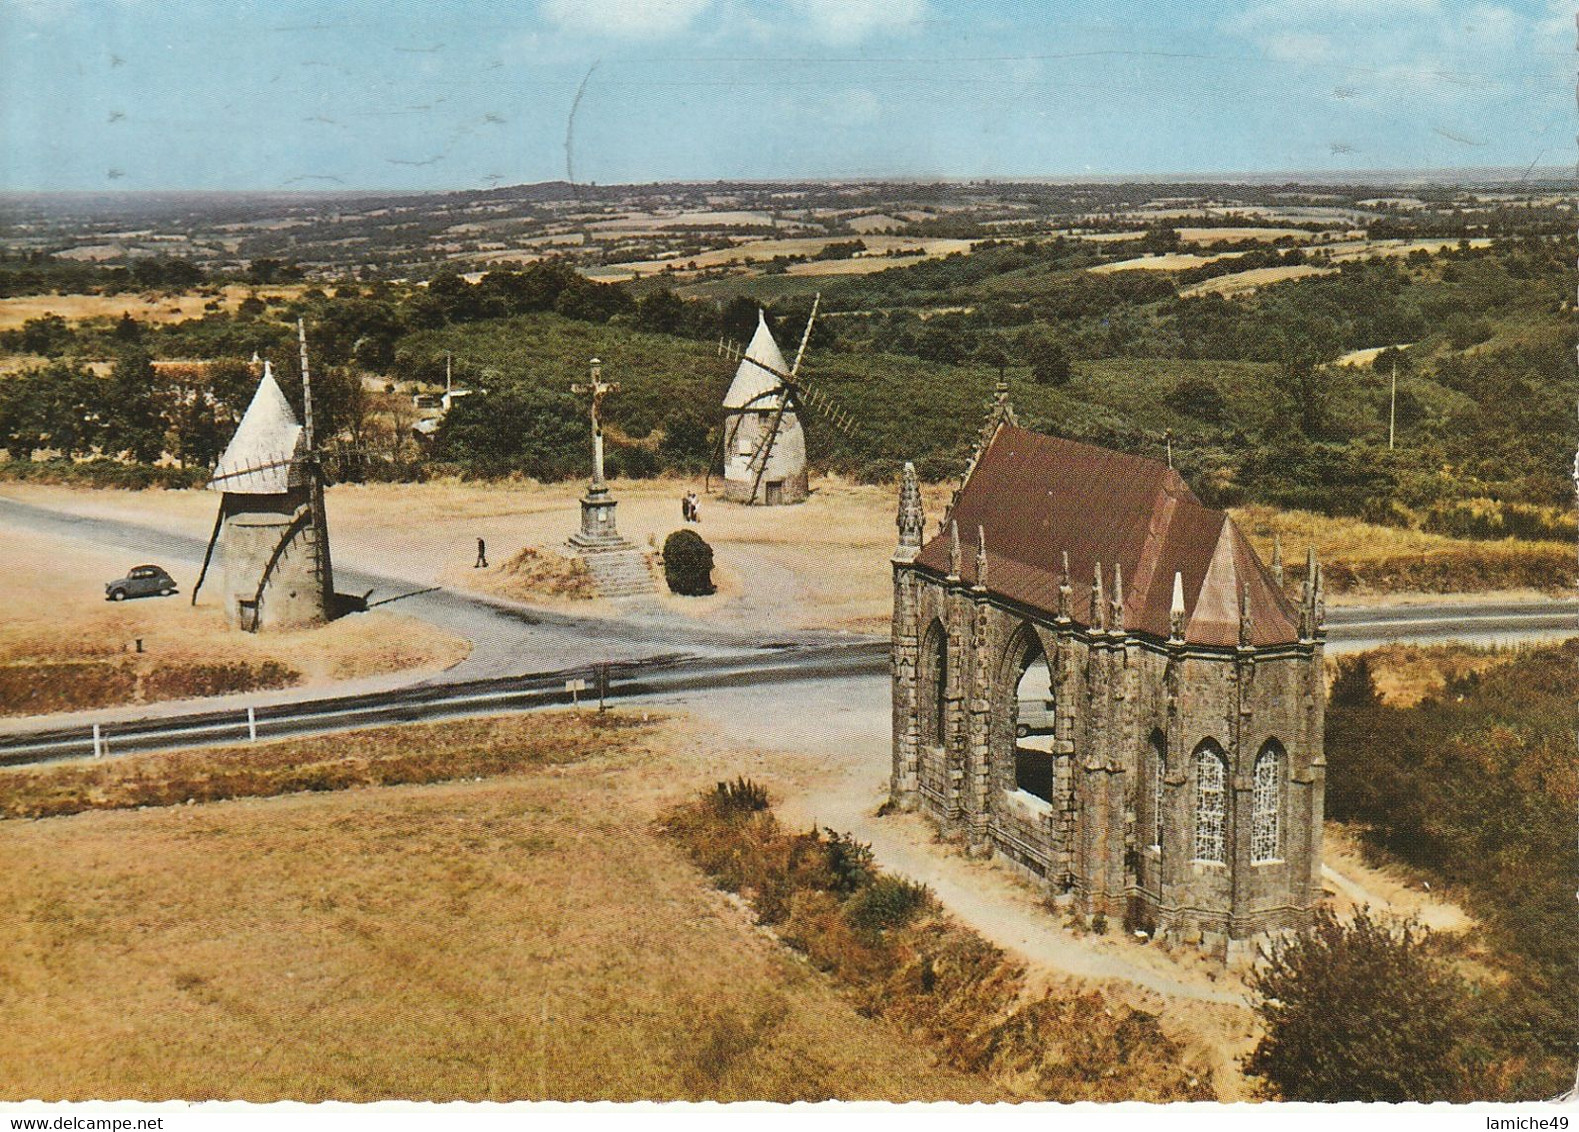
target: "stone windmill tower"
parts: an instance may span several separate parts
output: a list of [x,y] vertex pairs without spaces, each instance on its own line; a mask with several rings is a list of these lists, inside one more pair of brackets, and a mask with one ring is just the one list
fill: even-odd
[[798,377],[817,311],[815,302],[792,366],[787,363],[766,323],[765,312],[759,310],[759,324],[743,355],[723,403],[724,423],[721,439],[725,499],[742,503],[775,505],[803,502],[808,494],[806,443],[801,417],[803,405],[810,405],[848,435],[852,431],[853,421]]
[[311,400],[303,336],[303,373],[306,425],[300,424],[267,363],[253,398],[207,486],[221,495],[219,512],[193,597],[194,602],[216,552],[221,603],[227,622],[248,631],[295,628],[326,621],[334,615],[335,601],[324,508],[322,472],[312,443]]
[[791,369],[767,325],[764,312],[759,310],[759,321],[724,400],[724,493],[727,500],[746,503],[786,504],[804,501],[809,491],[804,430],[777,376]]

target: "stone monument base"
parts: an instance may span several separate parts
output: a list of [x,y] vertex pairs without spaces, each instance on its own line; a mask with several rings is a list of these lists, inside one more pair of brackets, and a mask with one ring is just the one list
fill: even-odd
[[571,547],[584,554],[602,551],[628,550],[633,548],[617,531],[615,512],[617,504],[604,484],[594,484],[580,501],[581,511],[581,529],[567,540]]
[[616,504],[604,484],[594,483],[581,501],[581,528],[568,539],[568,547],[586,563],[599,595],[606,598],[628,598],[655,593],[656,586],[645,556],[618,533],[615,518]]

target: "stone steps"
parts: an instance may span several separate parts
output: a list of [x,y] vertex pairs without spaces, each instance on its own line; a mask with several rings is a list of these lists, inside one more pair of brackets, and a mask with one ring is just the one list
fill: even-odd
[[585,554],[584,558],[600,597],[613,598],[655,594],[658,590],[644,554],[634,549],[608,550]]

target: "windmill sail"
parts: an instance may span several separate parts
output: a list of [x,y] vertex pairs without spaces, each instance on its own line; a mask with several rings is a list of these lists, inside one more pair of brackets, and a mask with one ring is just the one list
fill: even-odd
[[801,418],[807,405],[848,437],[855,434],[855,420],[799,376],[820,304],[820,294],[814,301],[792,365],[787,364],[766,323],[765,312],[759,311],[758,327],[740,362],[724,403],[725,425],[720,438],[726,498],[742,502],[776,504],[804,500],[808,491],[804,434]]
[[769,329],[764,312],[759,311],[758,325],[741,358],[723,403],[724,425],[721,438],[725,499],[748,503],[792,503],[806,498],[807,484],[804,435],[797,415],[788,363]]

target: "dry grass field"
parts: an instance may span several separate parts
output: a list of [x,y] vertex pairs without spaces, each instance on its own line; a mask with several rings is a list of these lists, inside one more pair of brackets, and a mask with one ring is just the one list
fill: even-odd
[[[182,594],[112,603],[105,600],[103,585],[139,563],[119,552],[9,528],[0,542],[0,571],[10,582],[0,589],[0,715],[38,714],[292,685],[312,685],[410,670],[440,670],[465,658],[469,643],[420,621],[382,610],[344,618],[326,627],[287,633],[249,635],[227,628],[217,607],[207,600],[193,608],[186,593],[196,578],[175,570]],[[146,652],[137,654],[134,642],[141,637]]]
[[1308,243],[1317,237],[1311,231],[1296,228],[1224,227],[1185,227],[1174,228],[1182,243],[1207,244],[1225,240],[1251,240],[1261,243],[1271,243],[1281,239],[1287,239],[1299,243]]
[[1369,661],[1376,688],[1390,707],[1410,708],[1426,698],[1438,695],[1449,681],[1480,673],[1507,663],[1517,655],[1516,650],[1482,648],[1457,645],[1424,646],[1394,643],[1369,651]]
[[586,226],[597,231],[617,232],[638,235],[659,233],[676,226],[721,227],[747,227],[772,226],[778,223],[771,213],[763,211],[739,210],[657,210],[630,212],[614,218],[593,220]]
[[[947,1068],[970,1043],[933,1046],[905,1028],[906,1009],[879,1023],[862,1003],[880,988],[821,972],[768,932],[739,901],[715,893],[658,826],[661,817],[711,783],[743,773],[768,786],[773,801],[799,799],[785,830],[806,829],[808,812],[845,829],[826,795],[835,786],[858,811],[884,770],[886,705],[777,702],[743,691],[692,718],[587,711],[431,724],[232,748],[0,770],[0,857],[10,865],[0,877],[0,1002],[9,1030],[0,1052],[0,1098],[437,1099],[1009,1099],[1030,1089],[987,1051],[980,1061],[1001,1083]],[[1222,1100],[1248,1098],[1234,1058],[1254,1044],[1254,1022],[1241,1006],[1166,999],[1122,982],[1071,980],[1028,939],[1007,948],[1013,961],[1029,963],[1022,1003],[1052,989],[1057,1001],[1119,1021],[1144,1010]],[[1085,939],[1060,927],[1013,876],[918,837],[912,848],[938,872],[1036,918],[1059,942],[1207,988],[1238,985],[1194,954],[1173,956],[1117,938]],[[1403,875],[1382,875],[1336,844],[1336,897],[1404,913],[1451,914]],[[1164,1081],[1156,1059],[1102,1060],[1101,1096],[1135,1095]],[[903,840],[913,822],[867,816],[874,823]],[[1079,1066],[1098,1047],[1061,1036]]]
[[[1348,367],[1363,368],[1372,365],[1378,355],[1391,347],[1387,345],[1352,350],[1337,358],[1331,365]],[[1408,344],[1400,344],[1398,348],[1402,349],[1407,348]]]
[[[730,247],[713,249],[692,256],[621,263],[586,271],[587,276],[605,281],[652,275],[671,269],[680,274],[717,267],[744,266],[771,261],[775,256],[811,256],[833,243],[849,242],[850,237],[796,237],[792,238],[753,240]],[[791,266],[791,272],[797,274],[832,274],[849,273],[848,264],[860,264],[865,271],[876,271],[925,258],[935,258],[970,249],[976,241],[963,239],[866,235],[861,237],[869,252],[859,259],[823,261]],[[920,249],[924,254],[918,257],[890,257],[884,254],[894,249]]]
[[[997,1087],[933,1064],[908,1036],[861,1016],[831,983],[751,925],[749,913],[714,891],[654,829],[654,789],[675,800],[674,766],[652,728],[558,715],[371,732],[364,743],[469,776],[456,780],[0,822],[0,927],[9,943],[0,959],[0,1000],[8,1035],[0,1053],[0,1094],[6,1099],[168,1098],[429,1099],[1002,1099]],[[517,763],[496,777],[477,778],[479,749],[495,774],[501,755]],[[206,762],[246,762],[252,751],[209,751]],[[313,758],[318,741],[286,744]],[[160,757],[145,757],[141,772],[154,774]]]
[[[785,270],[785,275],[801,277],[825,277],[873,274],[895,268],[906,267],[951,253],[945,251],[932,254],[864,256],[850,259],[802,262],[790,264]],[[918,246],[925,241],[918,241],[904,245],[908,247]]]
[[125,313],[142,322],[164,323],[201,318],[207,313],[206,304],[217,301],[224,311],[234,311],[243,299],[254,293],[265,299],[275,295],[293,297],[304,288],[297,286],[273,286],[260,290],[249,286],[229,285],[219,289],[217,296],[192,291],[174,295],[150,292],[109,295],[27,295],[0,299],[0,331],[19,328],[30,319],[54,313],[73,323],[98,318],[118,319]]
[[[771,632],[804,627],[884,631],[892,602],[888,559],[894,547],[895,489],[816,477],[813,495],[805,504],[782,508],[743,507],[704,493],[703,482],[678,479],[612,482],[621,532],[638,546],[658,545],[681,524],[679,499],[690,488],[701,496],[701,523],[695,529],[714,546],[716,594],[705,598],[661,597],[669,611],[723,625],[755,626]],[[529,598],[508,563],[526,547],[549,557],[577,529],[583,484],[433,482],[414,485],[337,485],[328,491],[328,512],[336,560],[425,585],[439,584],[528,600],[546,607],[596,614],[614,612],[608,602],[579,600],[538,589]],[[206,539],[213,521],[214,496],[204,491],[125,492],[8,483],[0,488],[5,497],[94,517],[121,519]],[[938,516],[951,488],[943,485],[927,488],[927,514]],[[473,570],[476,538],[485,538],[492,568]]]
[[[1404,257],[1418,250],[1434,254],[1445,248],[1457,247],[1460,241],[1455,239],[1377,240],[1361,240],[1356,240],[1324,245],[1325,250],[1329,251],[1335,261],[1359,259]],[[1492,239],[1484,237],[1468,239],[1469,246],[1476,248],[1491,247]]]
[[1088,269],[1091,274],[1105,274],[1133,270],[1181,271],[1226,259],[1233,259],[1245,254],[1241,252],[1229,252],[1213,255],[1206,255],[1191,253],[1172,252],[1104,263]]
[[1179,296],[1185,298],[1208,294],[1218,294],[1226,296],[1245,294],[1270,284],[1314,275],[1329,274],[1337,269],[1304,264],[1297,264],[1258,268],[1215,277],[1180,289]]
[[1562,543],[1519,540],[1471,540],[1302,512],[1251,506],[1234,510],[1235,517],[1266,563],[1271,561],[1274,535],[1281,538],[1290,580],[1295,581],[1303,568],[1305,548],[1313,544],[1324,568],[1331,596],[1369,603],[1384,595],[1419,593],[1447,595],[1497,592],[1528,594],[1560,590],[1574,583],[1573,547]]

